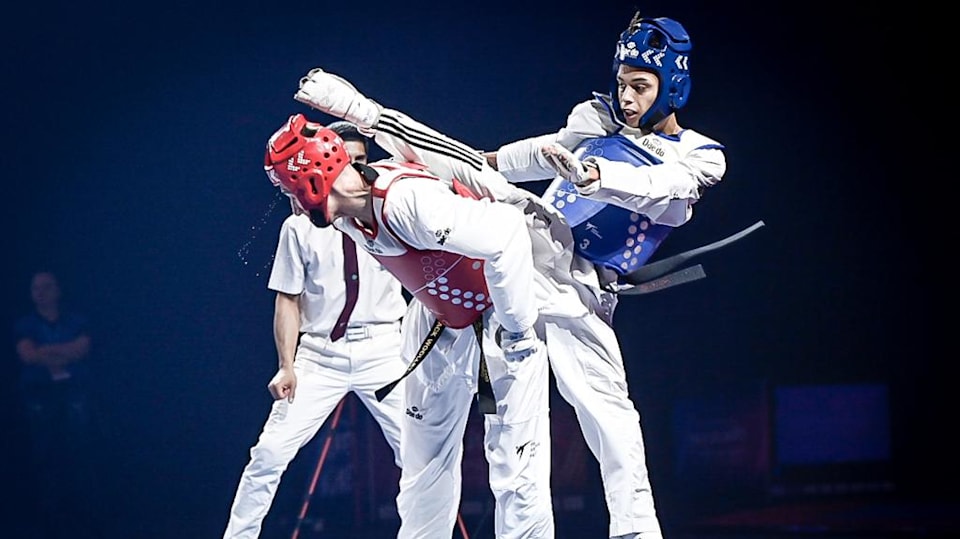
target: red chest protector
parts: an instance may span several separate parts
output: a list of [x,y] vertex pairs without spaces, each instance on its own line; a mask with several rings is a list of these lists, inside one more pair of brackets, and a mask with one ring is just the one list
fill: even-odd
[[[404,287],[447,327],[461,329],[469,326],[480,317],[485,310],[492,306],[485,279],[483,261],[455,253],[439,250],[419,250],[405,243],[386,225],[386,211],[384,201],[390,186],[396,181],[406,177],[419,177],[440,180],[427,172],[423,166],[413,163],[399,163],[377,162],[374,167],[380,175],[371,190],[375,207],[374,213],[380,228],[373,242],[383,251],[369,253],[399,280]],[[463,197],[478,198],[469,191],[454,179],[454,190]],[[390,237],[385,239],[385,231]]]

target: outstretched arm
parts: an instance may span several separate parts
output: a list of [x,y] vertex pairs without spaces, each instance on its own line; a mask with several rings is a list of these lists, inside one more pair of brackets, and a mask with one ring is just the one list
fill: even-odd
[[501,146],[497,151],[485,154],[489,162],[511,182],[535,181],[556,178],[557,169],[543,152],[544,148],[557,144],[571,151],[585,140],[605,136],[617,129],[610,120],[605,120],[607,115],[600,101],[595,99],[578,103],[571,111],[564,126],[557,132],[518,140]]

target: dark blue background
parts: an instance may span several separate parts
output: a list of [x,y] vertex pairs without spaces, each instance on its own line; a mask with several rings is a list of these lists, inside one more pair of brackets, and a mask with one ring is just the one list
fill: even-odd
[[[110,502],[140,537],[214,537],[222,533],[236,479],[270,403],[265,385],[276,368],[271,328],[273,298],[265,283],[285,202],[270,211],[277,198],[261,169],[264,140],[292,113],[308,110],[291,99],[299,78],[315,65],[345,76],[368,95],[480,149],[558,129],[573,105],[607,88],[615,39],[635,10],[634,2],[531,5],[500,0],[482,3],[351,2],[255,3],[176,2],[147,4],[23,3],[24,16],[2,22],[5,173],[5,322],[29,308],[28,279],[34,267],[52,262],[61,275],[67,300],[95,318],[100,380],[117,433],[113,470],[123,483],[123,495]],[[889,137],[900,129],[910,88],[893,91],[885,77],[887,35],[878,13],[842,14],[823,3],[742,7],[726,3],[682,1],[644,9],[682,21],[693,38],[692,96],[679,121],[726,144],[728,167],[723,183],[709,190],[690,222],[663,245],[662,256],[718,239],[762,219],[768,226],[741,242],[704,258],[708,279],[647,297],[625,298],[616,314],[633,395],[643,415],[653,480],[667,499],[683,499],[686,486],[670,481],[669,412],[678,393],[719,390],[757,379],[774,385],[877,382],[890,384],[897,486],[908,497],[947,496],[949,481],[929,481],[956,470],[955,457],[939,440],[947,380],[936,370],[928,259],[922,247],[930,201],[897,169],[899,145]],[[13,460],[21,455],[16,426],[3,441]],[[11,387],[16,364],[10,345],[3,387]]]

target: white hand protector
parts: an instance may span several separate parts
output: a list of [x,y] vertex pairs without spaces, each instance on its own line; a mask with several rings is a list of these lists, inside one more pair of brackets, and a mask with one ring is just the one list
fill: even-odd
[[315,68],[300,80],[300,86],[294,97],[296,101],[303,103],[321,111],[356,124],[362,130],[369,131],[377,122],[381,109],[379,105],[362,94],[352,85],[341,77],[325,72],[320,68]]
[[542,147],[541,152],[547,159],[549,163],[556,173],[569,181],[578,187],[586,186],[593,181],[589,177],[589,170],[580,160],[575,157],[573,153],[557,143],[552,143]]
[[522,361],[533,354],[539,349],[541,342],[537,336],[533,328],[529,328],[522,332],[513,332],[502,330],[500,337],[500,346],[504,353],[506,361],[511,362],[518,362]]

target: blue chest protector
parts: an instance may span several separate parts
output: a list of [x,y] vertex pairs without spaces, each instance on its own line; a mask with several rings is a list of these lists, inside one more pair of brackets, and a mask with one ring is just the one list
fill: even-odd
[[[673,227],[653,223],[644,215],[610,204],[593,200],[579,195],[571,182],[563,180],[554,194],[551,204],[565,216],[571,226],[577,253],[595,264],[614,270],[620,275],[628,274],[646,263]],[[646,166],[660,162],[621,135],[615,134],[584,141],[575,150],[584,149],[580,159],[590,156],[602,157],[608,160],[631,163],[636,166]]]

